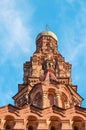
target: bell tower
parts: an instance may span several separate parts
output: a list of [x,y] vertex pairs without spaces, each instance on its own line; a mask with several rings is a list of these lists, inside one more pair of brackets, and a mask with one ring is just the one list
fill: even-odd
[[13,97],[15,104],[13,105],[10,104],[3,107],[0,107],[0,128],[3,130],[7,129],[12,130],[86,130],[86,108],[81,107],[81,105],[83,98],[78,94],[77,90],[77,86],[72,83],[71,71],[71,67],[72,67],[70,63],[65,61],[65,58],[59,53],[58,48],[58,39],[55,33],[52,32],[47,30],[42,32],[37,35],[36,40],[36,49],[32,56],[31,55],[30,61],[26,61],[24,64],[23,68],[24,72],[23,79],[23,83],[18,85],[18,93]]
[[15,101],[15,106],[19,107],[20,108],[26,105],[31,105],[31,104],[35,106],[43,109],[51,106],[56,105],[57,107],[66,108],[64,109],[69,108],[74,105],[76,105],[80,106],[82,101],[82,99],[77,93],[77,86],[72,85],[71,72],[71,64],[65,61],[64,57],[59,53],[58,48],[58,39],[56,35],[53,32],[49,31],[44,31],[40,33],[39,33],[36,38],[36,50],[33,55],[30,59],[30,61],[27,61],[24,65],[24,71],[23,84],[19,84],[18,89],[19,87],[19,90],[17,94],[13,97]]

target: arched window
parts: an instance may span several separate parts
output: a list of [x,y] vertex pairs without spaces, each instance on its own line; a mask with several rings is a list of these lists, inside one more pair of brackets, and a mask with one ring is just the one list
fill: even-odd
[[29,130],[33,130],[33,126],[29,126],[28,129]]
[[6,125],[6,130],[11,130],[11,127],[8,125]]
[[74,126],[74,130],[79,130],[77,126]]
[[52,125],[50,130],[56,130],[54,126],[53,127]]
[[14,128],[15,124],[15,120],[13,116],[9,115],[8,114],[5,118],[4,129],[7,130],[12,130]]

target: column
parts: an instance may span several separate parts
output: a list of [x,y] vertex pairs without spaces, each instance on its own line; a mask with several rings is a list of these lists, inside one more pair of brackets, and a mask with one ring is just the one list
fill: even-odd
[[61,97],[61,92],[58,92],[57,90],[56,94],[57,106],[62,108],[62,104]]

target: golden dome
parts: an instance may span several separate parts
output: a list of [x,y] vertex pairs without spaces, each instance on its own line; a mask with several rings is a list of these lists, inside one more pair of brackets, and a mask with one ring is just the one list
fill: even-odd
[[37,40],[42,36],[52,36],[57,42],[58,40],[58,39],[56,35],[54,35],[56,34],[51,31],[44,31],[40,33],[37,35],[36,41]]

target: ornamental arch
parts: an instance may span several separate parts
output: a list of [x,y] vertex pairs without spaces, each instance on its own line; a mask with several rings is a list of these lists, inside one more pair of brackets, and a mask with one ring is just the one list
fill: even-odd
[[30,115],[27,120],[27,122],[26,126],[27,130],[37,130],[38,124],[38,120],[36,116]]
[[74,118],[73,116],[73,127],[72,125],[73,129],[74,130],[85,130],[85,122],[83,118],[79,116],[75,116]]
[[55,116],[51,116],[49,120],[50,120],[49,130],[61,130],[62,124],[62,123],[59,117]]
[[8,114],[5,118],[5,122],[4,127],[6,130],[10,130],[14,128],[15,124],[15,118],[13,116],[9,115]]

